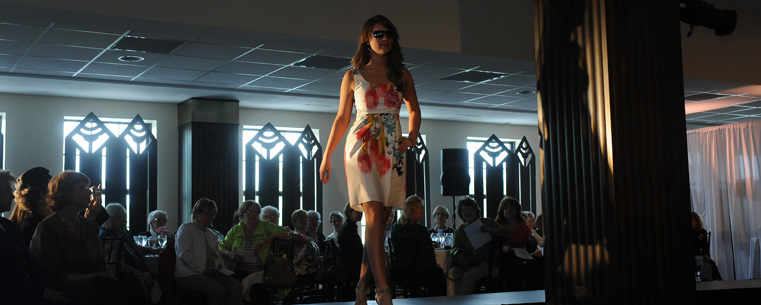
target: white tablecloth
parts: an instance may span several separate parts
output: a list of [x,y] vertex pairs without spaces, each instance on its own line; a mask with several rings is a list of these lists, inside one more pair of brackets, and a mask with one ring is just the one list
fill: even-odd
[[751,238],[750,245],[750,253],[749,274],[749,279],[761,278],[761,238]]

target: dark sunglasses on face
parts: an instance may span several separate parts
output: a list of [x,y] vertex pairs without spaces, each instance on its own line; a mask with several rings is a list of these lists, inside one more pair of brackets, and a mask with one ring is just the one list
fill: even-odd
[[393,31],[389,30],[377,30],[372,32],[372,36],[376,38],[377,39],[382,39],[385,35],[385,37],[392,38],[396,37],[396,35]]

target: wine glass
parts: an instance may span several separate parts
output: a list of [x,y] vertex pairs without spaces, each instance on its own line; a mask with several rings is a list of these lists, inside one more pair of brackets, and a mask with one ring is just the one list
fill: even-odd
[[158,236],[158,242],[161,249],[165,248],[167,243],[167,236],[165,235],[162,235]]
[[451,247],[453,244],[453,233],[445,233],[445,247]]
[[148,242],[150,247],[155,249],[156,248],[158,247],[158,242],[157,237],[153,236],[152,236],[148,238]]

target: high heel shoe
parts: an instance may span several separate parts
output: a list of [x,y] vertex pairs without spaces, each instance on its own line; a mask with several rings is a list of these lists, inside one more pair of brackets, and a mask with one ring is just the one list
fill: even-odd
[[[377,290],[376,289],[376,294],[375,299],[377,304],[380,305],[392,305],[392,298],[391,291],[390,287],[386,287],[388,288]],[[382,302],[381,303],[380,299],[381,296],[385,296],[386,301]]]
[[358,284],[356,287],[355,292],[356,296],[354,305],[366,305],[367,303],[367,294],[369,290],[368,288],[362,285]]

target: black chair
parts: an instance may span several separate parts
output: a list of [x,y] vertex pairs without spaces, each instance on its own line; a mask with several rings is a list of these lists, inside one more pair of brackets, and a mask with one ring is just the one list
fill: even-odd
[[121,272],[121,266],[123,261],[124,253],[124,235],[120,236],[100,237],[105,259],[105,262],[108,268],[117,272]]

